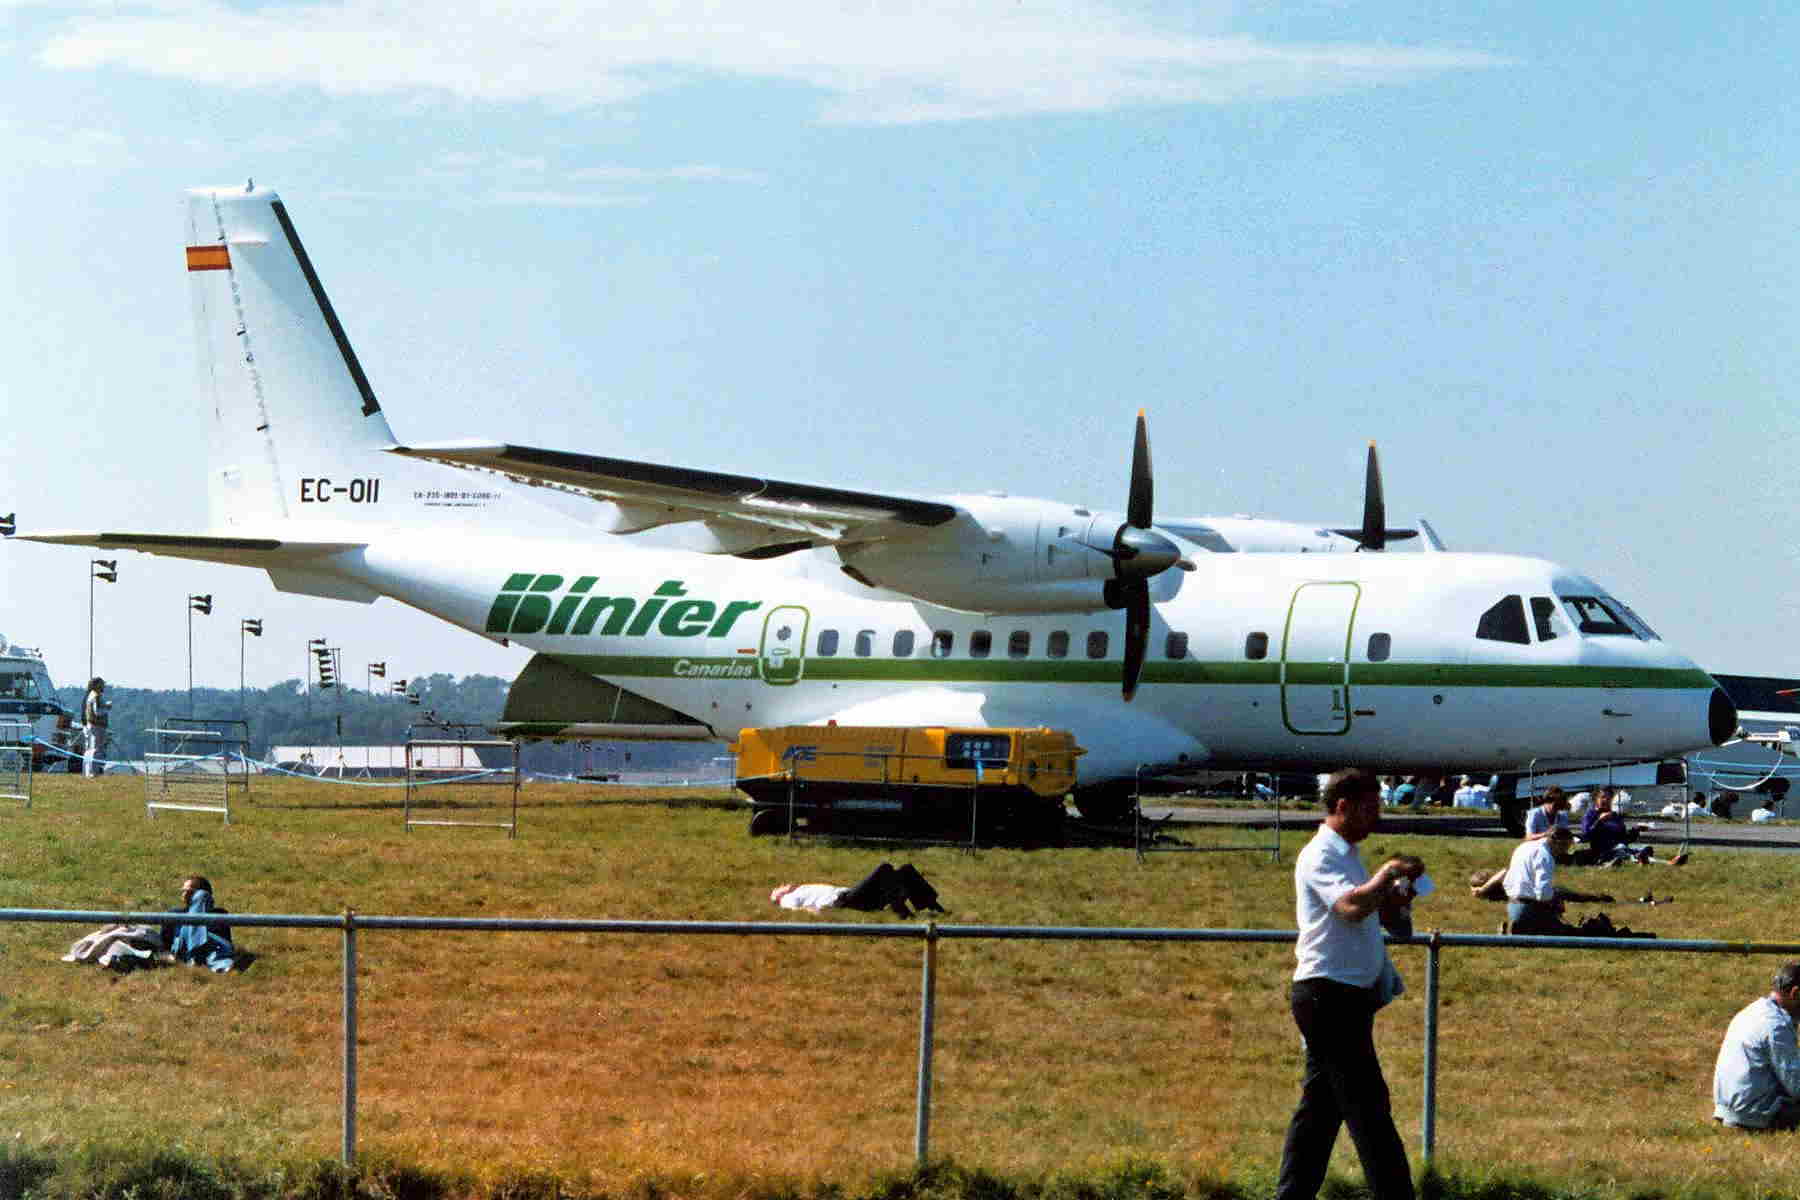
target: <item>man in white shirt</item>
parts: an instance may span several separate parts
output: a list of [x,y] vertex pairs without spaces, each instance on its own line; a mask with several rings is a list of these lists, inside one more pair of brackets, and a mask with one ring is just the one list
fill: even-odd
[[1378,913],[1410,871],[1406,865],[1390,860],[1370,876],[1355,849],[1377,825],[1381,806],[1378,780],[1364,770],[1334,772],[1323,797],[1327,815],[1316,835],[1295,860],[1297,965],[1290,994],[1292,1013],[1303,1038],[1305,1054],[1302,1094],[1286,1134],[1275,1200],[1312,1200],[1322,1184],[1339,1128],[1347,1124],[1375,1200],[1412,1200],[1414,1189],[1406,1152],[1393,1121],[1389,1094],[1373,1041],[1373,1019],[1381,1001],[1377,986],[1390,967]]
[[1713,1084],[1715,1118],[1728,1126],[1750,1130],[1794,1129],[1800,1122],[1800,1047],[1796,1040],[1796,1017],[1800,1015],[1800,962],[1788,962],[1775,975],[1771,991],[1741,1010],[1729,1024],[1716,1060]]
[[106,685],[104,679],[96,676],[91,681],[84,699],[82,716],[85,741],[83,777],[96,778],[104,772],[104,753],[107,734],[109,703],[104,697]]
[[1560,932],[1562,905],[1557,897],[1554,879],[1556,854],[1567,854],[1572,842],[1572,836],[1566,827],[1554,827],[1542,839],[1522,841],[1513,851],[1502,885],[1508,901],[1508,918],[1512,932],[1519,934]]

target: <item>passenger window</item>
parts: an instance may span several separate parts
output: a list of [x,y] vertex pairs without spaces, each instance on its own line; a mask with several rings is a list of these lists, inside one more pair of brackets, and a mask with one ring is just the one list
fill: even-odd
[[932,634],[931,656],[935,658],[948,658],[953,651],[955,638],[953,631],[943,630],[937,630]]
[[1391,635],[1384,632],[1371,634],[1368,640],[1367,651],[1367,657],[1369,662],[1382,662],[1387,661],[1391,653]]
[[1105,658],[1107,654],[1109,641],[1108,634],[1103,631],[1095,631],[1088,634],[1086,642],[1086,649],[1087,657],[1091,659],[1098,659]]
[[1047,639],[1046,650],[1048,657],[1055,659],[1065,658],[1068,654],[1070,642],[1070,635],[1067,631],[1059,630],[1050,633]]
[[1008,644],[1008,654],[1010,658],[1018,659],[1028,657],[1030,653],[1031,635],[1029,631],[1021,630],[1015,630],[1010,634]]
[[821,656],[833,656],[838,652],[839,634],[837,630],[825,630],[820,632],[817,640],[816,653]]
[[1188,634],[1181,632],[1170,632],[1165,639],[1165,657],[1172,660],[1180,660],[1187,657],[1188,647]]
[[990,655],[992,643],[992,635],[990,631],[984,630],[976,630],[971,635],[969,645],[969,655],[974,658],[985,658]]
[[906,658],[912,655],[914,647],[915,636],[912,630],[901,630],[894,634],[892,645],[892,655],[897,658]]
[[873,652],[875,634],[873,630],[862,630],[857,633],[854,642],[854,652],[857,657],[870,657]]
[[1249,660],[1262,660],[1267,657],[1269,640],[1266,632],[1253,632],[1247,635],[1245,645],[1245,657]]
[[1555,639],[1558,635],[1556,628],[1556,607],[1553,601],[1547,597],[1535,596],[1529,601],[1537,640],[1541,643]]
[[1481,616],[1476,633],[1478,639],[1530,645],[1530,639],[1527,629],[1522,598],[1515,594],[1506,597],[1494,605]]

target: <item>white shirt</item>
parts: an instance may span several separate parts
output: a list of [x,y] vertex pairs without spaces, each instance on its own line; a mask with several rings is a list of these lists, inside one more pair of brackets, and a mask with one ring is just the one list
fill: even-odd
[[[1526,836],[1549,833],[1551,827],[1550,820],[1541,805],[1532,807],[1526,814],[1524,828]],[[1567,812],[1558,811],[1555,815],[1555,824],[1562,827],[1567,827],[1569,823]]]
[[1297,942],[1295,979],[1324,978],[1359,987],[1374,987],[1388,961],[1380,921],[1373,913],[1359,921],[1347,920],[1332,911],[1336,901],[1371,878],[1353,845],[1323,823],[1316,834],[1296,858],[1295,874]]
[[836,906],[837,902],[849,889],[845,887],[821,883],[801,884],[779,898],[779,906],[785,909],[806,909],[821,910]]
[[1766,1127],[1800,1096],[1800,1047],[1796,1043],[1795,1021],[1767,994],[1745,1007],[1731,1020],[1716,1059],[1713,1087],[1715,1116],[1729,1124],[1758,1128]]
[[1553,881],[1555,862],[1547,840],[1523,842],[1513,851],[1502,885],[1509,900],[1532,900],[1547,901],[1555,899]]

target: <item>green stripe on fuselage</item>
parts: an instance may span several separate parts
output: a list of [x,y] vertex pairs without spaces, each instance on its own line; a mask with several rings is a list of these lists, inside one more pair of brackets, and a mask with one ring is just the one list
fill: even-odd
[[[1622,688],[1675,690],[1710,689],[1716,685],[1709,675],[1697,668],[1428,664],[1354,664],[1351,669],[1351,687]],[[1117,683],[1121,666],[1117,660],[889,659],[807,656],[803,676],[805,680],[908,683]],[[754,681],[755,660],[752,656],[558,655],[559,660],[597,676],[720,679],[722,669],[732,669],[735,677]],[[1151,662],[1145,664],[1141,681],[1154,684],[1275,686],[1282,682],[1281,662]],[[1289,684],[1335,684],[1343,681],[1343,665],[1326,663],[1288,663],[1286,679]]]

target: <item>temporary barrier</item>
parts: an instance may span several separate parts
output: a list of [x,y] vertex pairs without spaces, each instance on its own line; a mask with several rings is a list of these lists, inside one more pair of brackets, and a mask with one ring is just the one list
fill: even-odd
[[[403,824],[407,833],[419,826],[499,828],[516,838],[520,784],[519,749],[517,741],[472,738],[466,726],[429,725],[409,727],[406,745],[405,798]],[[417,737],[415,731],[419,729],[440,730],[453,736]],[[414,815],[422,808],[447,815],[425,817]]]
[[148,732],[154,748],[145,754],[146,814],[153,819],[159,810],[218,813],[230,825],[230,793],[234,787],[249,794],[248,721],[236,718],[196,718],[164,717]]
[[20,801],[28,809],[31,805],[34,772],[33,747],[34,736],[32,723],[26,721],[0,721],[0,800]]

